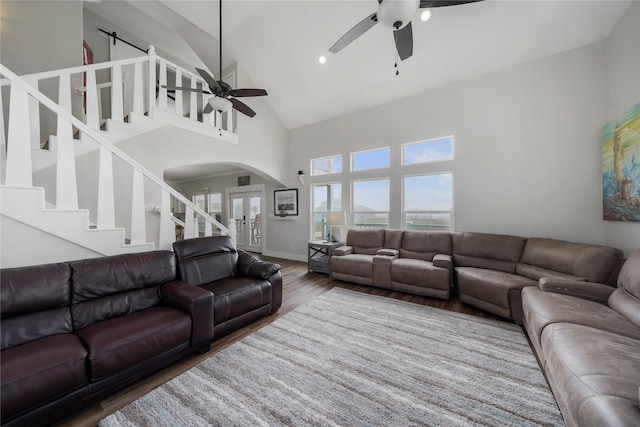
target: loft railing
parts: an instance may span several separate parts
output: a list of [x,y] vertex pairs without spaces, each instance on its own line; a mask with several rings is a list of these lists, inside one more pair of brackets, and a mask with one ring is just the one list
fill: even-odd
[[[145,243],[147,230],[145,219],[145,178],[160,189],[160,226],[157,247],[168,250],[175,239],[175,228],[171,213],[171,197],[185,204],[184,238],[197,237],[195,223],[197,214],[205,220],[204,236],[210,236],[216,228],[223,234],[230,235],[229,229],[144,167],[112,144],[98,132],[99,124],[96,106],[89,106],[97,103],[97,86],[93,80],[98,65],[79,67],[58,72],[59,80],[58,104],[53,101],[27,82],[0,64],[0,74],[3,78],[2,85],[10,85],[9,110],[6,142],[4,136],[4,112],[0,120],[2,151],[5,173],[4,182],[6,186],[33,187],[33,174],[31,157],[32,139],[32,129],[37,128],[37,115],[31,113],[42,106],[56,116],[57,157],[56,168],[56,210],[78,209],[78,190],[74,150],[74,127],[80,133],[83,141],[94,141],[99,147],[98,189],[97,196],[96,225],[98,229],[115,228],[115,205],[113,167],[113,156],[117,157],[133,169],[131,189],[131,224],[127,231],[132,244]],[[87,120],[86,124],[71,114],[71,101],[70,76],[79,72],[87,72]],[[121,83],[118,79],[121,65],[132,63],[139,75],[143,61],[156,62],[151,53],[150,58],[111,62],[109,66],[112,71],[112,100],[122,99],[118,94]],[[133,112],[142,112],[142,91],[134,90]],[[112,102],[112,118],[123,119],[124,113],[119,102]],[[147,106],[149,114],[153,115],[155,104],[152,97]],[[161,60],[160,64],[161,76],[166,73]],[[150,78],[151,86],[155,92],[155,78]],[[150,70],[149,76],[153,77],[154,71]],[[164,96],[160,89],[160,100]]]

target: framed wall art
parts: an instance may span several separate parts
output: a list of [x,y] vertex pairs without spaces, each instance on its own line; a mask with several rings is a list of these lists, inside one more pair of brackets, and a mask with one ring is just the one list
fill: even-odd
[[298,216],[298,189],[286,189],[284,190],[274,190],[274,214],[281,217],[290,216]]
[[603,207],[603,219],[611,221],[629,221],[640,222],[640,102],[632,107],[620,117],[603,127],[602,147]]

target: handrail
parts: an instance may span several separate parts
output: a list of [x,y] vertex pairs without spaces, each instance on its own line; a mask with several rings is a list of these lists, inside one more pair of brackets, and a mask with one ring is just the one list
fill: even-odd
[[[181,202],[188,206],[195,212],[213,224],[225,234],[231,235],[230,230],[184,196],[167,184],[146,168],[128,155],[120,150],[98,133],[82,122],[45,95],[29,84],[24,80],[8,69],[4,65],[0,64],[0,74],[6,76],[10,81],[56,114],[61,117],[102,146],[138,171],[144,176]],[[56,73],[60,73],[59,69]]]

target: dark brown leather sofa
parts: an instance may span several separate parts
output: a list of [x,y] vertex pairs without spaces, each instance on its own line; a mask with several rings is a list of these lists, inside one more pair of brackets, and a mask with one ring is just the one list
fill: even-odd
[[524,325],[568,426],[640,426],[640,249],[631,254],[623,266],[618,278],[617,288],[599,284],[565,279],[541,279],[538,286],[524,288],[522,292],[522,302],[524,310]]
[[178,269],[181,280],[192,285],[196,285],[213,293],[215,304],[213,320],[214,336],[217,339],[261,318],[276,312],[282,305],[282,277],[279,264],[262,261],[250,254],[243,251],[237,251],[233,240],[227,236],[215,236],[177,241],[172,245],[178,262]]
[[207,291],[176,281],[176,260],[171,251],[155,251],[70,262],[1,270],[2,345],[1,360],[1,380],[2,424],[7,426],[28,425],[46,425],[193,352],[208,350],[214,332],[208,320],[213,312],[213,296]]
[[209,349],[211,341],[277,310],[282,302],[282,283],[278,265],[261,261],[249,254],[237,251],[231,238],[217,237],[185,240],[176,246],[180,256],[170,251],[156,251],[4,270],[0,271],[1,299],[1,414],[3,426],[27,426],[47,425],[192,353]]

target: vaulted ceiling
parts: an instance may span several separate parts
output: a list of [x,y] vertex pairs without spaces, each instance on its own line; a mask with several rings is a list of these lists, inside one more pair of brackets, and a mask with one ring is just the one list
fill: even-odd
[[[348,30],[378,8],[376,0],[333,1],[329,0],[259,1],[223,1],[223,66],[236,61],[256,87],[268,89],[267,101],[289,130],[403,98],[427,90],[602,40],[608,35],[632,2],[628,1],[569,0],[565,1],[487,0],[472,4],[433,9],[431,19],[423,23],[417,15],[413,20],[414,56],[399,64],[399,76],[395,72],[395,48],[391,31],[378,25],[337,54],[328,53],[329,47]],[[105,0],[85,3],[85,8],[194,66],[204,66],[218,74],[218,1],[179,1],[157,0],[146,1]],[[324,66],[317,61],[320,55],[328,57]]]

